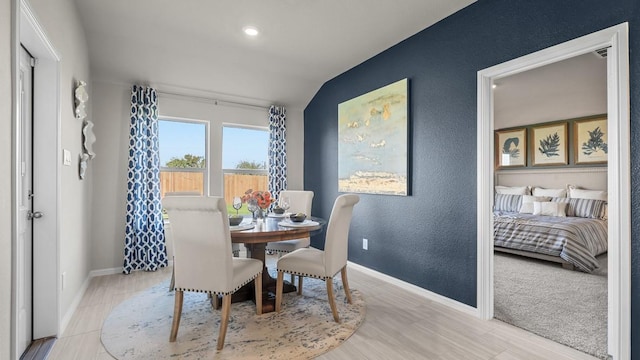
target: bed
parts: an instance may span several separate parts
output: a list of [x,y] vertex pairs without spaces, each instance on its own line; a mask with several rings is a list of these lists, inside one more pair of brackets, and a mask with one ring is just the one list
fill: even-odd
[[525,213],[496,211],[494,215],[494,250],[563,263],[564,267],[570,268],[574,267],[582,272],[591,272],[600,266],[596,257],[607,251],[607,220],[578,217],[561,217],[534,215]]
[[[560,263],[564,267],[589,273],[598,267],[597,256],[607,251],[607,190],[586,190],[589,189],[607,189],[607,166],[602,167],[566,168],[536,168],[499,170],[495,172],[496,196],[494,200],[494,250]],[[550,214],[559,216],[552,216],[535,214],[531,211],[522,211],[523,200],[532,200],[530,196],[536,197],[541,196],[545,197],[542,201],[567,203],[564,214]],[[506,193],[510,195],[503,195],[499,200],[497,193]]]
[[[587,272],[591,272],[599,267],[597,256],[607,252],[608,244],[607,203],[607,191],[585,189],[606,189],[606,168],[578,169],[507,171],[497,173],[493,216],[494,238],[494,251],[504,252],[561,263],[563,267]],[[540,211],[540,206],[555,206],[554,211]],[[576,184],[579,179],[582,186],[568,185],[570,181]],[[521,186],[528,183],[541,184],[541,186]],[[535,211],[531,211],[534,205],[539,208]]]

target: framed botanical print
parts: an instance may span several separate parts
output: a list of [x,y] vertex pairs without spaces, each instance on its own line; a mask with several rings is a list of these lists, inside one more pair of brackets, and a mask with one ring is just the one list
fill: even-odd
[[526,134],[527,134],[526,128],[518,128],[520,129],[499,130],[495,131],[495,163],[497,169],[511,167],[522,167],[526,166],[527,152],[527,148],[526,144],[527,138]]
[[607,124],[607,117],[604,115],[600,117],[574,121],[574,164],[602,164],[607,163],[608,155]]
[[568,165],[568,124],[566,122],[531,127],[531,142],[532,166]]

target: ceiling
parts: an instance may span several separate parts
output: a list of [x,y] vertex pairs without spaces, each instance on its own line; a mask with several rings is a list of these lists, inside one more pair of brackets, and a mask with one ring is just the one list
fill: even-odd
[[[325,82],[474,2],[474,0],[212,0],[75,0],[87,37],[93,79],[128,84],[135,82],[153,85],[162,91],[203,96],[258,105],[278,104],[302,110]],[[255,26],[262,32],[255,38],[248,38],[241,29],[248,25]]]

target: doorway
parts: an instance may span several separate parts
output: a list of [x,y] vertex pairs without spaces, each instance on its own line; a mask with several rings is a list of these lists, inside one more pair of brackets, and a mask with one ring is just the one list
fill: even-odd
[[630,251],[630,176],[629,117],[629,71],[628,24],[625,23],[501,64],[478,72],[478,210],[478,273],[478,311],[481,318],[493,319],[493,230],[492,217],[494,178],[494,160],[493,138],[494,134],[492,84],[501,78],[603,48],[610,47],[607,60],[607,101],[609,148],[617,150],[609,153],[607,182],[610,202],[608,238],[619,240],[609,242],[608,323],[608,350],[614,359],[630,358],[630,260],[627,255]]
[[33,68],[34,60],[25,49],[20,48],[19,79],[18,117],[19,121],[18,131],[17,156],[19,164],[18,174],[19,180],[17,184],[18,212],[17,266],[18,278],[16,295],[17,301],[17,352],[22,354],[32,342],[32,239],[32,223],[34,219],[32,204],[33,187],[32,156],[32,140]]
[[60,146],[59,75],[59,67],[60,57],[55,50],[26,0],[14,0],[17,12],[14,16],[12,62],[13,88],[12,147],[12,249],[12,287],[17,290],[22,276],[18,264],[19,233],[21,233],[19,185],[21,181],[22,165],[18,157],[19,151],[20,103],[20,52],[23,47],[34,59],[32,88],[33,96],[32,114],[33,122],[32,131],[32,154],[33,172],[39,174],[32,181],[31,205],[34,209],[44,214],[32,227],[32,292],[30,296],[32,313],[30,322],[31,335],[25,334],[19,325],[22,300],[18,298],[19,291],[12,291],[11,319],[11,359],[19,359],[23,345],[21,338],[37,339],[58,335],[61,327],[60,306],[61,285],[60,287],[59,252],[60,224],[59,220],[60,188],[60,169],[62,158]]

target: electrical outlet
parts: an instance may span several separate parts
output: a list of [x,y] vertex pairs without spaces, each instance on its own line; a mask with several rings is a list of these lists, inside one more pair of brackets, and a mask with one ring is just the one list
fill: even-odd
[[64,290],[65,288],[65,284],[66,286],[65,282],[66,272],[63,272],[61,276],[61,289]]
[[363,239],[362,246],[364,250],[368,250],[368,239],[364,238]]

